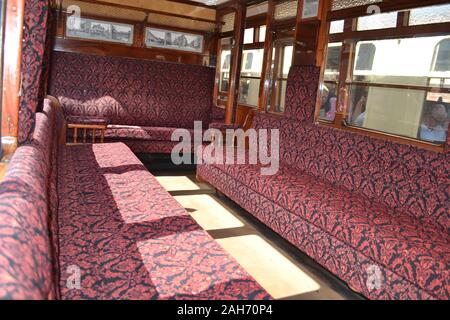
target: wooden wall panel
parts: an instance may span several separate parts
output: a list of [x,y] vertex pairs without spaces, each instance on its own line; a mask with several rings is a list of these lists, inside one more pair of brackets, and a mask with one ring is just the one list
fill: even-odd
[[[211,55],[211,47],[216,41],[214,34],[196,31],[144,23],[140,23],[119,19],[107,19],[95,16],[86,16],[86,18],[90,18],[130,24],[134,25],[134,42],[131,46],[127,45],[110,42],[71,38],[67,38],[65,35],[66,14],[57,12],[57,17],[55,39],[53,49],[54,51],[87,54],[91,54],[105,56],[111,56],[126,57],[138,59],[153,60],[177,63],[199,65],[208,65],[212,62]],[[205,40],[204,45],[204,53],[195,53],[176,50],[156,48],[146,48],[144,41],[145,27],[150,26],[161,28],[192,33],[202,34]]]
[[2,148],[5,154],[13,152],[17,145],[19,108],[20,99],[19,95],[21,80],[21,64],[22,42],[23,27],[24,5],[24,0],[8,0],[6,8],[6,12],[4,48],[3,83],[2,102]]
[[111,56],[126,57],[138,59],[153,60],[198,65],[203,65],[203,60],[204,56],[201,54],[184,53],[180,51],[161,49],[148,49],[103,42],[87,41],[59,38],[59,37],[55,39],[53,50],[61,52],[67,52],[85,54],[91,54],[105,56]]

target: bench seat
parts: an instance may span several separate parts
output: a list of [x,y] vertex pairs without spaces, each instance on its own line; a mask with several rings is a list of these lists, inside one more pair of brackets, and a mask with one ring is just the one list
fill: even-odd
[[0,185],[0,299],[97,299],[101,300],[120,299],[201,299],[206,300],[229,299],[252,299],[259,300],[272,299],[269,295],[206,231],[201,228],[189,214],[158,182],[124,143],[64,146],[59,138],[64,130],[62,113],[55,115],[49,100],[45,100],[44,113],[36,114],[36,126],[32,143],[19,147],[12,159],[4,180]]
[[[73,146],[65,150],[61,163],[60,177],[59,231],[60,245],[61,291],[62,299],[266,299],[268,295],[193,219],[164,189],[127,147],[121,143],[87,146]],[[71,290],[65,285],[70,274],[64,271],[73,265],[81,267],[82,280],[80,290]]]
[[320,71],[314,67],[292,66],[287,81],[285,114],[257,113],[253,119],[252,130],[277,130],[279,134],[279,158],[280,170],[273,176],[262,176],[259,166],[228,164],[222,165],[207,161],[197,167],[197,176],[211,184],[324,267],[344,281],[354,290],[371,299],[450,299],[450,135],[443,152],[434,152],[407,145],[387,141],[314,123],[314,115]]
[[[214,165],[218,175],[226,177],[225,181],[234,180],[247,187],[249,193],[259,195],[268,203],[276,203],[279,208],[289,213],[290,217],[285,216],[276,221],[272,210],[268,210],[260,217],[264,222],[276,227],[284,237],[289,238],[292,230],[291,223],[300,219],[322,231],[365,257],[375,265],[386,267],[405,281],[429,288],[431,294],[443,297],[448,296],[450,274],[448,262],[450,261],[450,238],[444,229],[430,223],[426,224],[413,216],[397,212],[384,205],[341,187],[334,185],[303,172],[284,166],[283,165],[275,176],[261,176],[259,165]],[[239,203],[245,203],[244,198],[250,195],[246,192],[241,192],[232,199]],[[214,176],[205,170],[200,170],[200,175],[215,184]],[[295,238],[306,236],[299,234]]]

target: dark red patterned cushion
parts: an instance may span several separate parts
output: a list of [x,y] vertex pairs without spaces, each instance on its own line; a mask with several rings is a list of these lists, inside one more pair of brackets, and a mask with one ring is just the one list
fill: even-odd
[[52,73],[50,87],[50,93],[59,99],[65,111],[66,116],[81,116],[100,117],[108,119],[110,124],[122,125],[157,127],[194,128],[194,121],[202,121],[206,129],[209,122],[212,105],[212,94],[214,82],[214,69],[207,67],[113,57],[106,57],[90,55],[55,52],[52,58]]
[[[201,229],[191,217],[164,189],[123,143],[86,146],[75,146],[66,149],[60,173],[59,193],[62,195],[59,208],[61,267],[62,272],[61,287],[63,299],[268,299],[268,295],[207,233]],[[71,274],[69,266],[78,266],[81,270],[81,286],[80,290],[67,288],[66,281]]]
[[55,187],[53,167],[53,117],[40,113],[36,115],[36,125],[31,144],[17,149],[11,161],[5,178],[0,187],[0,299],[45,299],[57,297],[56,281],[57,269],[55,259],[56,255],[53,236],[56,231],[54,221],[56,199],[49,194]]
[[[423,288],[390,270],[390,268],[373,260],[368,256],[360,252],[348,243],[340,240],[316,225],[296,214],[286,209],[264,196],[254,191],[245,184],[236,179],[214,166],[202,165],[198,167],[198,174],[260,220],[330,271],[349,284],[351,288],[363,294],[367,297],[373,299],[434,299],[437,295],[431,295]],[[441,292],[449,292],[448,276],[444,282],[439,282],[432,277],[427,285],[427,289],[432,290],[436,288]],[[371,270],[379,269],[381,287],[372,287]],[[352,230],[342,230],[345,235]],[[326,220],[326,214],[320,218]],[[300,204],[300,200],[295,200]],[[448,300],[448,295],[444,298]]]
[[314,111],[316,106],[316,103],[320,73],[320,68],[309,66],[292,66],[289,73],[286,91],[286,97],[285,106],[286,104],[284,115],[288,118],[302,122],[305,121],[313,122]]
[[[318,73],[315,68],[293,67],[290,72],[288,83],[285,116],[257,113],[253,122],[253,129],[278,129],[280,133],[280,151],[281,171],[273,177],[265,177],[260,174],[259,167],[228,165],[223,166],[201,165],[198,169],[198,174],[234,200],[266,224],[359,291],[371,298],[401,299],[435,298],[449,299],[450,295],[450,241],[448,236],[450,231],[450,165],[449,152],[439,153],[404,145],[371,138],[362,135],[313,124],[313,116],[318,83]],[[369,275],[367,268],[374,265],[382,271],[383,287],[378,290],[369,290],[367,283]]]
[[238,166],[216,165],[216,167],[254,191],[288,211],[321,229],[327,232],[335,238],[349,245],[378,264],[385,266],[395,273],[407,280],[416,283],[430,294],[442,298],[450,297],[450,239],[447,233],[442,229],[431,223],[425,224],[410,215],[398,213],[381,204],[340,187],[334,186],[313,176],[284,167],[274,176],[259,176],[260,166]]
[[[148,141],[171,141],[172,135],[178,128],[158,127],[150,127],[132,126],[114,125],[110,125],[106,131],[105,138],[118,140],[123,139],[132,139]],[[192,137],[194,136],[194,129],[187,129]]]

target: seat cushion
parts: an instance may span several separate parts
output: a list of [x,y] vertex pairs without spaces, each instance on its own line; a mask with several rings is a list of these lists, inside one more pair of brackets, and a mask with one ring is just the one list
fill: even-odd
[[411,282],[416,283],[429,293],[439,298],[448,299],[450,295],[450,240],[448,235],[440,225],[424,224],[415,217],[394,211],[386,206],[347,190],[330,184],[307,174],[282,166],[278,174],[271,176],[261,176],[259,165],[213,165],[273,202],[327,232],[336,238],[350,245],[358,251],[397,274]]
[[[129,126],[123,125],[110,125],[106,131],[105,138],[110,139],[131,139],[149,141],[171,141],[172,135],[175,130],[179,130],[178,128],[156,127]],[[191,135],[192,138],[195,130],[189,129],[181,129],[183,130],[187,130]]]
[[[216,243],[157,181],[127,147],[121,143],[81,145],[66,147],[60,173],[59,193],[60,197],[59,215],[60,233],[61,291],[63,299],[270,299],[270,297],[246,271]],[[78,267],[81,275],[80,286],[67,287],[67,280],[71,280]]]

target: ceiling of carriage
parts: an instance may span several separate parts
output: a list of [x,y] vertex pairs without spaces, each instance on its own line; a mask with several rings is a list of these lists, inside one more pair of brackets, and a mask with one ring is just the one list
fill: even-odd
[[[58,0],[56,5],[61,7],[65,12],[72,5],[80,7],[81,17],[86,16],[101,18],[106,18],[120,19],[139,22],[145,22],[164,26],[181,28],[209,32],[213,32],[215,28],[216,11],[214,7],[210,8],[204,4],[209,5],[208,0],[200,1],[189,1],[183,2],[164,0],[62,0],[60,3]],[[194,2],[199,2],[204,3],[200,6],[196,6]],[[220,0],[212,5],[219,4],[224,1]]]

